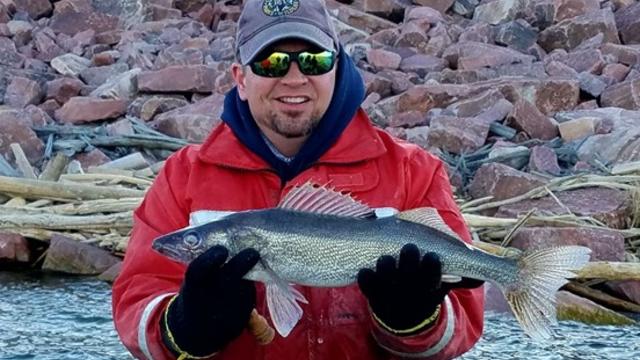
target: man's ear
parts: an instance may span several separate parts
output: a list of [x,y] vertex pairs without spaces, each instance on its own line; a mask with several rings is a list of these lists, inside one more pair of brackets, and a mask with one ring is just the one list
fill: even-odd
[[246,100],[246,75],[244,67],[238,63],[233,63],[231,66],[231,74],[233,78],[238,90],[238,94],[241,100]]

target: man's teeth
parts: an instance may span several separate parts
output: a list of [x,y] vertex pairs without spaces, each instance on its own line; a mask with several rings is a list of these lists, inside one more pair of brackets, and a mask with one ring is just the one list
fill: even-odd
[[304,102],[308,100],[307,99],[306,97],[282,97],[284,98],[280,98],[279,100],[285,103],[288,103],[299,104]]

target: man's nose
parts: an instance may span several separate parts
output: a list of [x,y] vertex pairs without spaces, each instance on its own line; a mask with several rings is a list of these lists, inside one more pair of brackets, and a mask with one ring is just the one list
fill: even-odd
[[296,86],[294,85],[300,85],[305,84],[308,80],[307,76],[302,73],[299,68],[297,62],[293,62],[290,66],[288,71],[282,79],[285,84]]

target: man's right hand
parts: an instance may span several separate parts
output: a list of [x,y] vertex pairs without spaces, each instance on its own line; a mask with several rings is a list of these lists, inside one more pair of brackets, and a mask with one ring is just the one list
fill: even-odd
[[182,351],[194,356],[207,356],[220,350],[234,339],[239,336],[247,324],[256,301],[256,294],[253,282],[242,279],[245,274],[253,268],[261,257],[255,249],[245,249],[225,263],[229,252],[224,246],[215,246],[193,260],[188,266],[180,292],[166,309],[166,325],[163,317],[160,323],[165,344],[177,355]]

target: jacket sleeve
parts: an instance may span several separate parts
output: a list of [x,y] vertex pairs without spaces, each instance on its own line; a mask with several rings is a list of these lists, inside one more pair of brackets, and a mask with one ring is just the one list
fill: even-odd
[[159,254],[151,248],[153,238],[188,225],[189,208],[186,203],[185,190],[188,179],[189,162],[187,156],[189,149],[185,148],[168,159],[139,207],[134,211],[134,223],[120,275],[116,278],[112,291],[112,306],[115,327],[125,347],[138,359],[171,359],[175,358],[163,344],[159,327],[159,321],[165,307],[171,296],[178,292],[186,267]]
[[[423,332],[412,336],[402,337],[395,336],[381,327],[373,320],[373,334],[379,345],[392,354],[401,357],[433,359],[449,359],[454,358],[468,351],[478,340],[482,334],[483,322],[484,296],[483,286],[475,289],[457,289],[450,292],[441,305],[442,310],[436,324]],[[405,174],[408,187],[406,209],[421,207],[435,207],[447,225],[466,242],[471,242],[470,234],[453,196],[450,183],[444,166],[440,160],[425,152],[418,150],[408,164]]]

